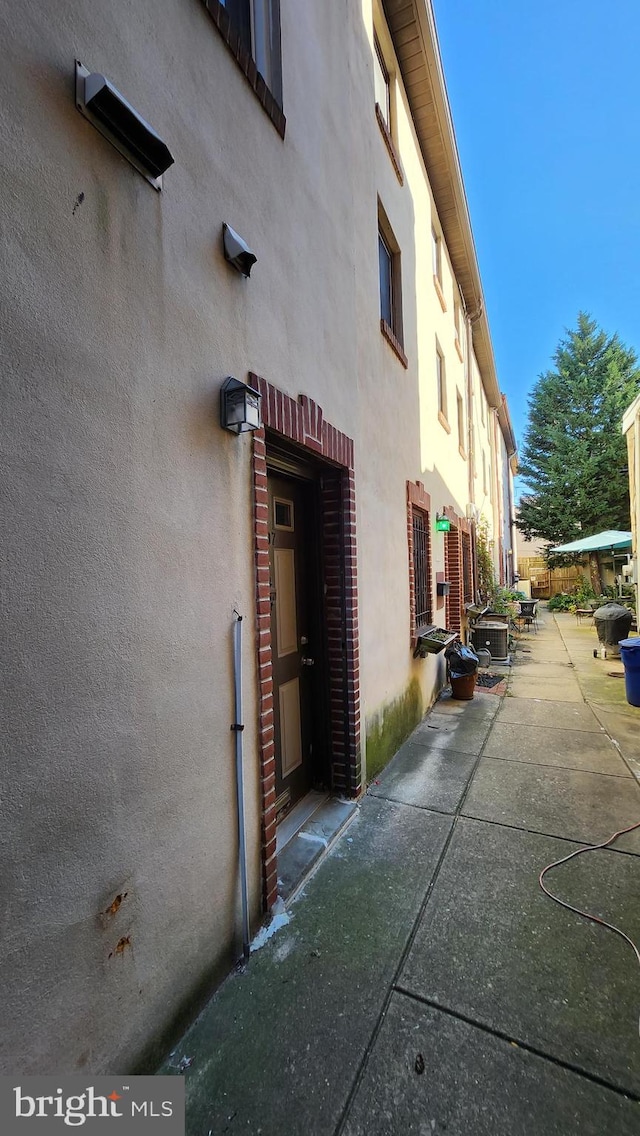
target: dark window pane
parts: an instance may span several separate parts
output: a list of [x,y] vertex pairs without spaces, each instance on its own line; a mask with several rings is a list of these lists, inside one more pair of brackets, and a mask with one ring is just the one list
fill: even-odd
[[278,499],[274,499],[274,523],[276,527],[291,530],[293,529],[293,506],[291,502]]
[[393,327],[392,314],[392,256],[381,235],[379,235],[379,265],[380,287],[380,304],[381,318],[385,320],[390,327]]
[[251,41],[251,29],[250,0],[222,0],[223,5],[226,9],[233,26],[238,32],[243,43],[250,52],[252,48]]

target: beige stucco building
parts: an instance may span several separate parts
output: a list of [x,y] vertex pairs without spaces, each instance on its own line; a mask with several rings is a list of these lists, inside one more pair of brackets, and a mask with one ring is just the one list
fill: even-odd
[[[436,697],[444,681],[444,657],[413,658],[418,631],[431,623],[465,632],[465,604],[475,597],[475,521],[488,520],[500,580],[513,571],[513,434],[498,380],[431,8],[427,0],[334,4],[183,0],[152,3],[24,0],[20,13],[2,0],[0,215],[3,238],[3,445],[10,482],[2,609],[8,722],[3,741],[2,1072],[113,1072],[152,1068],[185,1018],[237,957],[241,940],[234,740],[233,636],[237,613],[243,616],[243,740],[249,905],[253,928],[277,896],[279,820],[311,790],[356,798]],[[237,434],[220,425],[220,388],[232,375],[261,394],[262,426]],[[118,91],[171,152],[160,190],[149,161],[161,146],[127,117],[119,150],[111,143],[125,116]],[[257,258],[247,278],[224,257],[223,224],[235,230]],[[450,532],[435,530],[436,514],[449,518]]]

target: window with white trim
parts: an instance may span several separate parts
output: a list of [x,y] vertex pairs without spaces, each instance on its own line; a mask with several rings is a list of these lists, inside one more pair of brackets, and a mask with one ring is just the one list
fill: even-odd
[[391,135],[391,100],[390,77],[377,35],[374,40],[374,81],[375,99],[387,129]]

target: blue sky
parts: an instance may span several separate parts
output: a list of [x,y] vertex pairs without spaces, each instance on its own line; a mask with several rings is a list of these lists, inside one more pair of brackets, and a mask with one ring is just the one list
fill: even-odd
[[433,0],[443,61],[480,266],[500,385],[507,395],[514,427],[521,446],[527,415],[527,395],[539,374],[550,367],[552,354],[566,327],[574,327],[578,310],[587,310],[608,333],[618,332],[622,340],[640,354],[640,3],[630,0]]

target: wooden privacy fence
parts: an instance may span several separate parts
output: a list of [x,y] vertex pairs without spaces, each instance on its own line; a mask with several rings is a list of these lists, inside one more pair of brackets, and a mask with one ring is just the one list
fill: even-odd
[[582,578],[588,579],[588,569],[577,566],[558,568],[551,570],[547,568],[543,557],[530,557],[528,558],[519,558],[518,565],[520,578],[524,580],[528,579],[531,584],[531,598],[548,599],[560,592],[570,592]]

